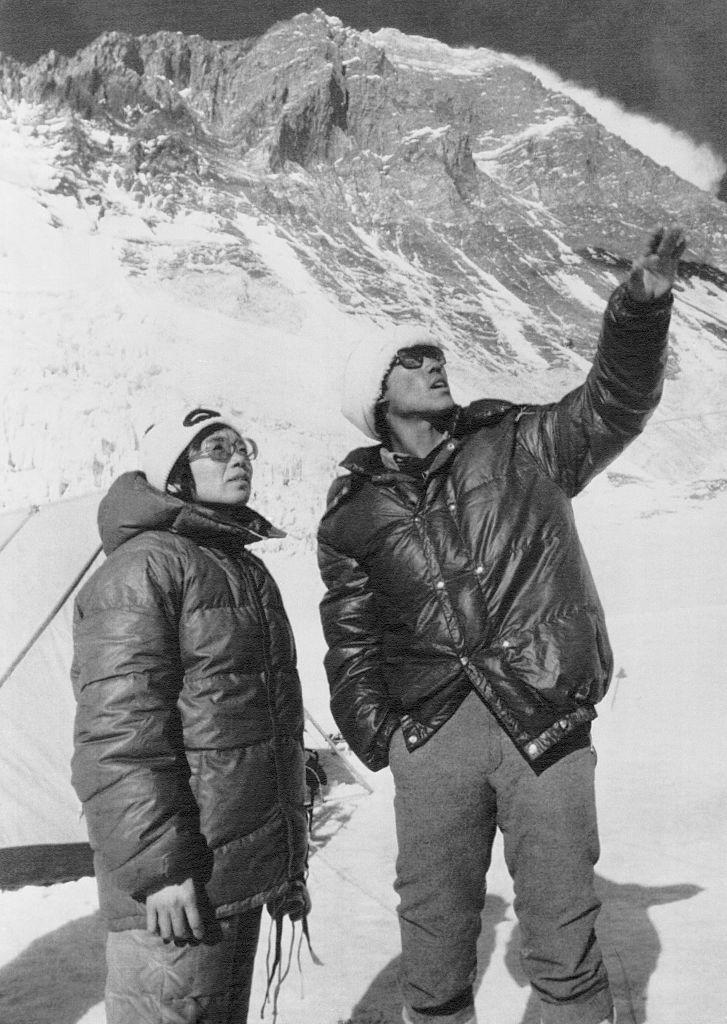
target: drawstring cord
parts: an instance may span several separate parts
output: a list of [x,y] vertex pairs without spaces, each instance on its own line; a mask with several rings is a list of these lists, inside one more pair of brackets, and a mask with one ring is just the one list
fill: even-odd
[[268,975],[265,997],[261,1011],[261,1017],[264,1016],[265,1009],[270,999],[270,990],[277,972],[277,979],[272,996],[272,1016],[273,1024],[277,1021],[278,1001],[279,995],[282,985],[290,970],[294,946],[295,930],[295,924],[293,924],[293,931],[288,958],[284,972],[282,966],[282,936],[284,917],[282,913],[275,918],[275,953],[273,963]]
[[[282,985],[290,972],[295,944],[295,922],[292,922],[292,933],[288,955],[284,971],[282,965],[282,936],[285,913],[280,913],[275,918],[271,918],[266,955],[266,967],[267,983],[264,999],[259,1016],[263,1019],[268,1002],[272,1002],[272,1019],[273,1024],[277,1021],[278,999]],[[301,950],[303,938],[305,937],[313,964],[323,966],[322,962],[315,953],[312,947],[306,913],[302,919],[302,927],[299,939],[296,959],[302,983],[303,976],[301,960]],[[274,953],[272,965],[270,965],[271,941],[273,926],[275,931]],[[277,971],[277,979],[271,998],[270,992]]]
[[[261,1019],[263,1018],[266,1006],[268,1002],[271,982],[270,956],[271,950],[271,941],[272,931],[275,924],[275,919],[271,917],[268,933],[266,955],[265,961],[267,984],[263,1003],[261,1007],[260,1014]],[[278,935],[276,935],[276,963],[278,954]],[[273,970],[276,967],[274,963]]]
[[323,962],[315,953],[312,946],[308,924],[308,916],[306,913],[302,919],[302,933],[299,941],[298,958],[298,964],[300,970],[300,949],[303,937],[305,937],[312,961],[316,966],[323,966]]
[[[278,972],[278,981],[274,991],[272,1001],[273,1023],[277,1020],[277,1002],[282,980],[281,975],[282,936],[283,914],[281,913],[271,919],[268,937],[266,956],[266,971],[267,981],[264,999],[260,1013],[261,1020],[264,1016],[265,1010],[270,1000],[270,992],[276,972]],[[272,968],[270,964],[271,938],[274,927],[275,931],[274,955]]]

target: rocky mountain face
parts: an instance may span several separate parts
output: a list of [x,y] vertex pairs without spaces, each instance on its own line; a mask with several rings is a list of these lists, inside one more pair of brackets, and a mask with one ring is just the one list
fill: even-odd
[[[342,315],[379,324],[423,320],[499,386],[538,399],[580,380],[595,343],[602,304],[655,224],[678,221],[691,241],[682,269],[684,303],[678,307],[669,375],[679,383],[667,412],[682,419],[693,467],[695,430],[712,453],[724,423],[700,418],[704,394],[694,379],[708,351],[713,404],[724,381],[727,353],[727,206],[625,145],[564,94],[549,91],[515,59],[485,50],[460,51],[395,32],[358,33],[317,11],[277,25],[259,39],[221,42],[163,32],[138,38],[110,32],[70,59],[51,52],[29,67],[1,58],[0,91],[8,117],[21,106],[34,110],[35,124],[54,119],[55,191],[71,197],[102,231],[104,218],[120,216],[130,198],[151,231],[201,211],[215,223],[203,242],[190,241],[170,255],[129,231],[120,250],[125,274],[164,284],[194,278],[200,304],[231,303],[229,289],[215,291],[218,280],[235,278],[241,295],[269,285],[268,322],[275,322],[275,271],[238,221],[241,214],[271,229]],[[648,457],[649,468],[681,469],[677,452],[683,444],[670,435],[669,455]]]

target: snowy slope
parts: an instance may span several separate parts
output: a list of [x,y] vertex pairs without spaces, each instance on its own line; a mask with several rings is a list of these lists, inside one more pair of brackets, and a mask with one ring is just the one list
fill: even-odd
[[[3,428],[9,463],[1,504],[11,508],[27,500],[46,500],[105,486],[122,469],[136,465],[137,432],[169,393],[235,406],[254,432],[264,432],[259,476],[270,498],[294,533],[310,534],[320,509],[319,474],[332,475],[338,453],[358,440],[337,417],[339,373],[351,344],[384,326],[365,314],[345,312],[271,222],[251,211],[223,224],[214,214],[197,211],[153,219],[122,192],[115,198],[117,212],[96,220],[71,197],[53,191],[59,173],[53,162],[55,124],[37,126],[37,112],[22,109],[0,123],[0,197],[5,215],[1,258],[6,266],[0,300],[2,324]],[[679,377],[668,382],[664,402],[649,433],[624,456],[629,468],[663,477],[691,473],[712,478],[727,474],[724,446],[704,443],[721,435],[721,397],[727,365],[725,350],[710,343],[703,329],[706,316],[724,316],[724,292],[707,282],[695,281],[677,309],[672,336],[679,360]],[[492,275],[475,266],[480,307],[499,330],[518,366],[514,377],[500,358],[452,350],[451,376],[462,401],[496,390],[515,400],[552,399],[572,385],[589,363],[570,351],[571,368],[554,366],[544,373],[545,359],[523,334],[523,324],[536,323],[535,312]],[[216,248],[233,239],[243,243],[266,272],[262,279],[201,266],[172,273],[165,268],[207,246]],[[596,325],[604,300],[579,278],[562,271],[550,282],[585,307]],[[143,275],[129,273],[129,243],[143,244],[156,264]],[[294,476],[307,496],[291,504],[284,489]]]
[[[330,384],[339,369],[335,341],[360,336],[326,298],[286,244],[252,218],[239,218],[233,226],[274,270],[279,288],[240,298],[239,280],[219,281],[215,294],[199,299],[189,282],[178,288],[126,275],[121,258],[126,240],[140,237],[169,258],[191,241],[200,246],[218,227],[201,214],[161,223],[152,230],[139,211],[131,208],[121,224],[113,217],[92,224],[71,198],[30,190],[13,178],[53,184],[53,168],[47,159],[48,147],[37,144],[30,127],[1,120],[3,161],[8,161],[0,196],[7,218],[4,224],[3,361],[5,439],[11,455],[3,501],[8,506],[105,485],[122,469],[136,466],[137,431],[170,393],[230,405],[242,413],[253,435],[260,420],[268,425],[259,475],[275,488],[284,486],[287,476],[300,474],[307,433],[319,434],[336,420],[337,397]],[[320,442],[308,456],[321,457]],[[302,431],[290,431],[289,423],[301,423]]]
[[[0,140],[2,419],[8,473],[0,504],[6,508],[104,487],[121,468],[135,465],[138,433],[170,392],[234,405],[263,439],[259,500],[298,536],[310,538],[321,504],[319,477],[330,477],[340,450],[358,440],[336,417],[338,381],[345,355],[356,340],[401,320],[422,320],[449,345],[452,379],[462,400],[493,393],[517,400],[551,400],[581,380],[592,352],[603,302],[656,221],[684,219],[694,248],[674,319],[673,352],[665,398],[651,431],[628,452],[624,470],[664,478],[727,475],[721,405],[727,370],[727,275],[718,269],[727,254],[727,211],[723,205],[637,153],[574,102],[558,81],[550,88],[515,59],[484,50],[462,51],[392,32],[355,34],[319,13],[278,26],[249,51],[168,34],[136,41],[111,36],[66,65],[47,62],[16,76],[28,93],[56,94],[55,105],[18,98],[23,89],[7,86]],[[130,89],[129,61],[143,43],[145,73],[131,84],[141,109],[112,103],[118,77]],[[108,93],[91,119],[80,99],[74,108],[61,95],[86,94],[93,67]],[[211,66],[229,99],[216,105],[203,68]],[[331,107],[329,92],[346,88],[346,120]],[[697,180],[703,156],[694,150],[692,166]]]

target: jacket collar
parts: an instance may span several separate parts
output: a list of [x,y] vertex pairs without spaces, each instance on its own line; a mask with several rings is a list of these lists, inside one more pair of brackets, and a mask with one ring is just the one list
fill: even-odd
[[[465,407],[455,406],[448,428],[438,452],[422,476],[427,479],[441,471],[455,455],[468,435],[483,427],[498,422],[507,412],[515,407],[512,403],[502,400],[482,399]],[[405,465],[397,464],[395,453],[388,452],[382,445],[360,447],[350,452],[340,465],[353,474],[365,477],[376,483],[390,483],[401,478],[401,474],[406,472]]]
[[210,546],[228,544],[239,548],[263,539],[285,537],[285,532],[276,528],[261,515],[246,507],[231,509],[205,506],[185,501],[152,487],[141,472],[128,472],[117,478],[99,505],[98,524],[105,553],[109,554],[134,536],[149,530],[159,530],[178,534]]

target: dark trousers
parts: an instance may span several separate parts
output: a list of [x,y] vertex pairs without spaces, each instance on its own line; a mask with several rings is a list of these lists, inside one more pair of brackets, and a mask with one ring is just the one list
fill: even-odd
[[600,1024],[613,1011],[606,972],[593,929],[600,905],[594,889],[594,866],[599,854],[594,792],[595,757],[591,749],[576,750],[536,777],[474,690],[454,715],[423,747],[408,753],[399,730],[391,740],[390,763],[396,786],[395,806],[398,846],[396,889],[400,896],[399,914],[402,944],[402,985],[404,1000],[414,1024],[434,1024],[467,1018],[466,1006],[455,1015],[422,1012],[454,1002],[471,987],[476,977],[476,949],[493,841],[498,826],[503,834],[505,857],[514,885],[514,908],[521,926],[523,966],[541,1001],[543,1024]]
[[107,944],[106,1024],[246,1024],[254,962],[260,926],[261,909],[220,920],[222,939],[213,945],[176,946],[142,930],[131,930],[109,933]]

